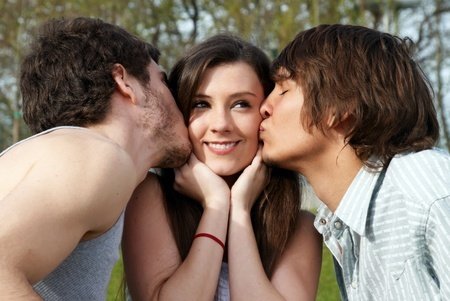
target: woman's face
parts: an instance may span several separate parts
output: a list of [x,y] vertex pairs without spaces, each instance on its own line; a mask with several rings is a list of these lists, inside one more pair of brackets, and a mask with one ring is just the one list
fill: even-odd
[[250,164],[258,148],[258,135],[261,118],[259,109],[264,97],[263,87],[254,71],[247,63],[237,62],[218,66],[207,69],[201,79],[199,88],[193,99],[188,129],[194,152],[198,159],[203,162],[219,176],[231,176],[241,171]]

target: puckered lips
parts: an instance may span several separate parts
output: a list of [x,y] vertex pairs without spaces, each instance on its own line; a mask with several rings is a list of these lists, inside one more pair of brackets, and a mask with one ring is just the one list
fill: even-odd
[[235,150],[240,141],[239,140],[237,141],[211,141],[207,142],[205,141],[204,143],[211,152],[218,155],[225,155],[229,154]]
[[263,137],[265,129],[264,128],[262,125],[262,123],[259,128],[259,138],[260,142],[263,142],[264,138]]

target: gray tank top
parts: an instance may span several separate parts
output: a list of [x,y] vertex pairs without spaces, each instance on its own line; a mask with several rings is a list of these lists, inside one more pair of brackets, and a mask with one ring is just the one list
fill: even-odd
[[92,240],[81,242],[63,262],[51,273],[45,278],[33,286],[34,290],[45,300],[84,301],[102,301],[106,300],[107,289],[113,267],[119,257],[119,247],[121,239],[123,227],[123,212],[119,219],[113,227],[102,235]]
[[[53,271],[45,278],[37,283],[33,286],[34,290],[45,300],[84,301],[102,301],[106,300],[107,289],[112,269],[119,257],[119,249],[123,228],[123,218],[124,214],[122,213],[112,228],[97,238],[79,243],[69,256]],[[31,139],[59,129],[86,129],[79,127],[62,126],[53,128],[30,137],[19,142],[10,147],[0,154],[0,156],[19,144]]]

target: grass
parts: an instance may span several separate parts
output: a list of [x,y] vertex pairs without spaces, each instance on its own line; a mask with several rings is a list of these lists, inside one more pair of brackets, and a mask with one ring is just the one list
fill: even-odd
[[122,258],[120,258],[113,269],[107,294],[107,298],[106,301],[119,301],[123,300],[121,290],[122,292],[123,270],[123,265]]
[[339,301],[340,297],[339,290],[337,285],[334,271],[334,267],[332,257],[332,255],[324,244],[323,248],[322,259],[322,266],[320,278],[319,283],[318,294],[316,300],[319,301]]
[[[324,245],[323,250],[322,267],[317,298],[315,299],[318,301],[339,301],[340,299],[338,288],[335,279],[334,269],[332,259],[332,255]],[[116,301],[123,300],[119,297],[121,296],[120,292],[123,275],[123,265],[120,259],[115,266],[112,273],[110,284],[108,290],[107,301]]]

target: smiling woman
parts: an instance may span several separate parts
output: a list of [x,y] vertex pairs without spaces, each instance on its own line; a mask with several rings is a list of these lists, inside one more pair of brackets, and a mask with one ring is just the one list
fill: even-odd
[[160,179],[151,174],[136,191],[126,213],[123,248],[125,270],[130,293],[134,300],[147,300],[157,295],[159,299],[210,300],[248,299],[269,300],[282,297],[288,300],[315,300],[320,269],[321,242],[313,227],[313,216],[300,210],[300,181],[296,173],[277,168],[267,168],[262,161],[259,149],[260,104],[273,88],[269,70],[269,60],[263,51],[235,36],[217,35],[192,48],[174,67],[169,78],[169,83],[188,128],[193,150],[190,160],[181,169],[163,170]]
[[203,75],[200,86],[193,101],[189,124],[189,135],[194,149],[194,153],[200,161],[204,162],[213,172],[220,176],[236,176],[254,159],[258,146],[258,130],[261,119],[259,108],[264,97],[264,91],[258,78],[251,66],[243,62],[238,62],[218,66],[207,69]]

